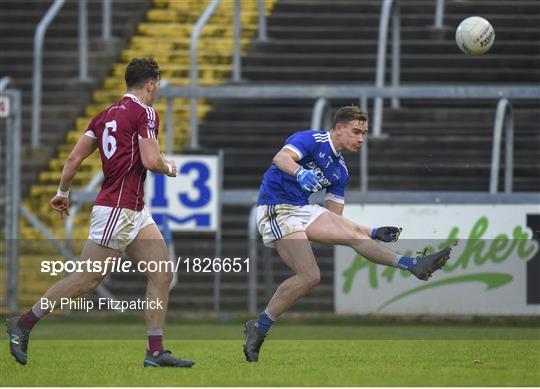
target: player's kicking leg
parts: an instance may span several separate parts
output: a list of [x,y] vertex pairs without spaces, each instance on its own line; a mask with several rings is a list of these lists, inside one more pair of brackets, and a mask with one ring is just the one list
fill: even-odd
[[[130,257],[139,262],[154,261],[161,261],[160,266],[163,267],[156,272],[144,272],[148,279],[146,295],[147,300],[161,301],[163,309],[147,309],[145,312],[145,320],[147,328],[148,345],[146,355],[144,362],[144,367],[190,367],[194,365],[194,361],[173,356],[169,350],[164,349],[163,344],[163,332],[167,310],[169,291],[169,287],[172,281],[173,271],[165,242],[156,224],[150,224],[140,230],[135,239],[126,250]],[[166,261],[169,266],[164,266]]]
[[[47,299],[49,303],[55,302],[58,307],[61,298],[75,298],[92,291],[99,285],[105,275],[97,272],[84,272],[76,272],[62,279],[49,288],[39,301],[35,303],[31,309],[23,315],[9,318],[6,321],[7,332],[10,340],[10,352],[18,362],[24,365],[27,363],[28,344],[31,330],[38,321],[49,312],[42,309],[40,303],[43,299]],[[81,258],[85,260],[89,259],[93,262],[103,262],[109,257],[118,257],[120,253],[115,250],[101,246],[91,241],[87,241],[81,253]]]
[[435,271],[443,267],[449,258],[451,249],[448,247],[430,255],[421,256],[414,258],[398,255],[370,238],[365,232],[364,228],[341,216],[331,212],[326,212],[321,215],[306,229],[306,233],[309,239],[317,242],[349,246],[368,260],[383,265],[395,267],[409,271],[418,278],[425,281],[429,279]]
[[244,347],[244,353],[247,361],[252,362],[258,362],[260,349],[268,331],[276,318],[289,309],[302,297],[306,295],[309,291],[319,283],[320,279],[320,271],[315,259],[312,249],[305,232],[301,231],[290,234],[274,242],[280,256],[287,265],[295,272],[295,275],[285,280],[278,288],[271,299],[266,309],[257,320],[248,321],[245,326],[245,331],[246,337]]

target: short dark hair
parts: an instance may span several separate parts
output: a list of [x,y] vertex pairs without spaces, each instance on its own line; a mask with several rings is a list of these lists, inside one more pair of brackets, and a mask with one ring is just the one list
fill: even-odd
[[337,110],[334,116],[333,122],[334,128],[338,122],[344,124],[352,121],[357,120],[361,122],[368,122],[368,113],[361,111],[359,107],[355,105],[348,105],[342,107]]
[[141,87],[150,80],[158,81],[160,79],[161,75],[157,62],[152,58],[147,58],[141,59],[137,58],[133,58],[127,67],[125,73],[125,77],[126,85],[128,89]]

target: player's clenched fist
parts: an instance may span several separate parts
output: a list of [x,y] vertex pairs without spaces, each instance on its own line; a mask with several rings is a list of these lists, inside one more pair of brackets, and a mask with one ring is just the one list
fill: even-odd
[[176,177],[177,173],[177,169],[176,165],[174,161],[167,161],[168,171],[169,172],[165,173],[167,176],[172,177]]
[[304,167],[299,167],[295,172],[295,176],[297,181],[304,190],[312,192],[316,192],[322,188],[322,186],[319,182],[319,178],[315,171],[306,169],[302,168]]
[[51,199],[50,204],[53,209],[54,210],[60,214],[60,215],[62,219],[64,215],[69,215],[68,208],[69,210],[69,199],[70,198],[57,195]]
[[371,233],[371,238],[379,240],[385,242],[393,242],[397,241],[402,230],[402,227],[385,226],[383,227],[374,228]]

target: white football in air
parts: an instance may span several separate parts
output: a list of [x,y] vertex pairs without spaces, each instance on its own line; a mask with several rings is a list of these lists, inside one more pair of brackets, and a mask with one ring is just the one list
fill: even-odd
[[484,18],[477,16],[472,16],[463,20],[459,25],[456,31],[455,39],[458,46],[465,54],[472,56],[482,55],[488,51],[493,45],[495,38],[495,32],[491,24]]

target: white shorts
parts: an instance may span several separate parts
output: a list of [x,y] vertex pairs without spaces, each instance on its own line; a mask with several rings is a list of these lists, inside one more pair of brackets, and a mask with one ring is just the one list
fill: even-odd
[[89,239],[95,243],[107,247],[120,251],[124,251],[135,238],[141,229],[151,224],[156,224],[146,206],[140,211],[135,211],[130,209],[96,205],[92,209]]
[[311,204],[302,206],[298,206],[286,204],[278,204],[276,205],[263,205],[257,207],[257,227],[263,239],[264,246],[274,247],[274,241],[282,238],[287,235],[297,232],[306,230],[310,224],[318,218],[322,214],[328,209],[315,204]]

